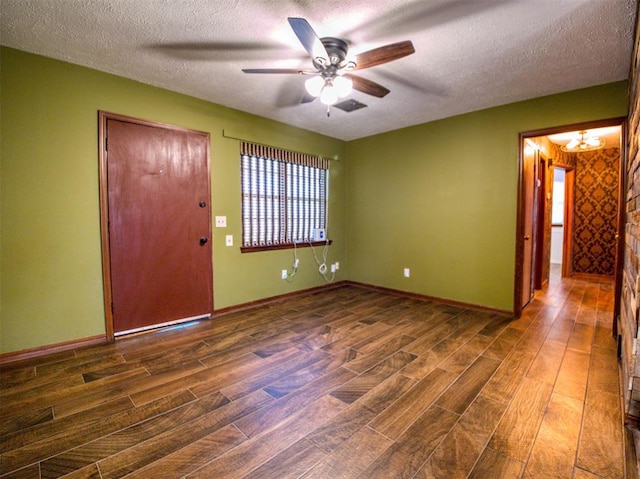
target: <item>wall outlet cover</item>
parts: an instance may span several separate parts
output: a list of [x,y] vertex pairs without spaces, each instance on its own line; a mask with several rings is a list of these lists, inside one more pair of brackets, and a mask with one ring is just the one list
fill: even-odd
[[226,227],[227,225],[227,220],[226,216],[215,216],[215,226],[218,227]]
[[233,235],[226,235],[225,239],[226,245],[227,246],[233,246]]
[[319,241],[325,241],[326,239],[326,234],[325,229],[319,228],[317,229],[313,229],[312,232],[312,241],[316,242]]
[[405,278],[409,278],[410,276],[410,269],[408,268],[404,268],[404,276]]
[[283,279],[287,279],[288,275],[288,273],[286,269],[285,269],[281,271],[281,278]]

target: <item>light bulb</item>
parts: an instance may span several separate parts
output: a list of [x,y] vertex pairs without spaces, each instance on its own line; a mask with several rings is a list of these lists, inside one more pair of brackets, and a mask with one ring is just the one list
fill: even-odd
[[333,84],[336,90],[337,96],[340,98],[347,96],[351,91],[353,83],[351,79],[341,76],[335,76],[337,77],[333,80]]
[[327,83],[322,91],[320,95],[320,100],[323,104],[327,105],[331,105],[335,104],[338,100],[338,96],[335,87],[331,83]]
[[568,143],[566,144],[566,148],[568,149],[572,149],[577,147],[580,143],[577,139],[573,139]]
[[308,93],[313,96],[316,97],[320,96],[322,90],[325,85],[325,80],[320,76],[314,76],[305,81],[305,87]]

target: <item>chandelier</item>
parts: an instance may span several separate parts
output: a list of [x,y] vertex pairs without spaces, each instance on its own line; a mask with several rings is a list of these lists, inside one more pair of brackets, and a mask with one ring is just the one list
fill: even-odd
[[596,150],[604,147],[604,140],[594,135],[588,135],[588,131],[584,130],[579,132],[577,137],[573,138],[565,145],[561,146],[561,149],[566,152],[582,152]]

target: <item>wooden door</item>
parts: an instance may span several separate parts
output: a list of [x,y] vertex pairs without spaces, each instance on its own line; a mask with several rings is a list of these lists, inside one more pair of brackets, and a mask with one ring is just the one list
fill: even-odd
[[212,310],[212,269],[209,173],[209,134],[106,115],[100,122],[104,127],[104,145],[106,160],[101,170],[106,177],[108,247],[108,264],[111,299],[110,309],[115,336],[178,322],[211,316]]
[[522,180],[523,220],[523,252],[521,298],[521,308],[523,308],[532,300],[534,293],[534,270],[533,266],[534,254],[534,232],[535,204],[536,174],[535,170],[536,152],[530,152],[528,148],[523,148],[523,176]]
[[545,246],[545,230],[546,226],[545,219],[545,214],[547,205],[546,200],[546,181],[547,161],[543,158],[539,151],[535,163],[535,174],[536,180],[534,186],[534,195],[535,213],[533,230],[534,232],[534,251],[532,267],[534,271],[533,275],[534,279],[534,289],[541,289],[544,281],[544,270],[543,266],[544,262]]

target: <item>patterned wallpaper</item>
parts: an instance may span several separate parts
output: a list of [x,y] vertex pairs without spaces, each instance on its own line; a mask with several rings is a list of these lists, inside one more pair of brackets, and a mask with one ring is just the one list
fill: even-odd
[[573,249],[573,272],[610,276],[613,277],[615,270],[616,243],[618,202],[619,168],[620,148],[611,148],[577,154],[575,194]]

